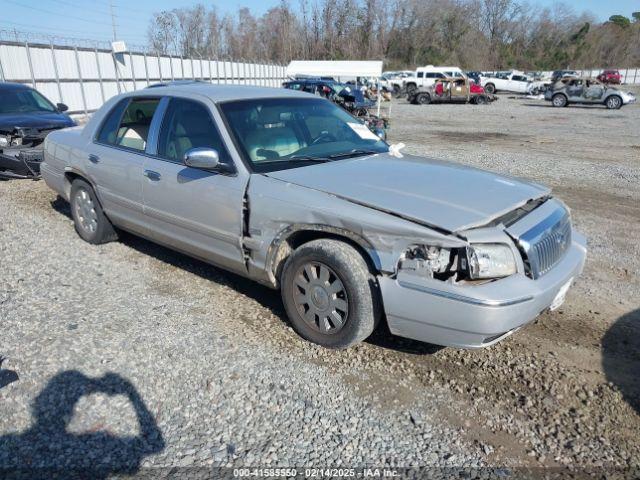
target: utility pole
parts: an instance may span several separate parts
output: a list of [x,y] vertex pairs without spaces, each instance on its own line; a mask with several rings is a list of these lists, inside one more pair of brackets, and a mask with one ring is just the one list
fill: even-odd
[[113,42],[117,41],[116,25],[115,18],[113,0],[110,0],[109,3],[110,9],[111,19],[113,34]]

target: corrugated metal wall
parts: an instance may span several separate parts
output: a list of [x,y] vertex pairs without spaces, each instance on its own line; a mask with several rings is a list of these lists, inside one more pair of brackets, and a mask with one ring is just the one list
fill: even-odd
[[33,86],[55,103],[64,103],[69,106],[70,113],[90,113],[98,108],[111,97],[120,93],[144,88],[153,83],[185,79],[194,79],[225,84],[243,84],[279,87],[286,78],[286,67],[278,65],[247,63],[230,61],[163,56],[138,52],[114,54],[107,50],[40,44],[1,41],[0,46],[0,81],[24,83]]

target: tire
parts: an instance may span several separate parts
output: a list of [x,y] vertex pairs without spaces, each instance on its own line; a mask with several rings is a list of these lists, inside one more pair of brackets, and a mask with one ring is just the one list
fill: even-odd
[[408,95],[412,95],[417,88],[418,87],[414,84],[408,84],[406,87],[406,91]]
[[431,103],[431,98],[429,94],[427,93],[421,93],[416,96],[416,101],[417,103],[422,105],[426,105]]
[[554,94],[552,98],[552,105],[559,108],[566,107],[568,104],[567,98],[565,95],[561,94]]
[[104,213],[92,187],[85,181],[81,179],[75,179],[71,185],[70,200],[71,211],[76,231],[81,238],[91,244],[103,244],[117,239],[117,234],[113,226]]
[[616,110],[621,108],[622,106],[622,100],[619,96],[615,95],[612,95],[607,98],[605,102],[607,109],[611,109]]
[[381,305],[377,284],[362,255],[354,248],[345,242],[329,239],[321,239],[309,242],[297,248],[286,261],[281,278],[281,292],[285,309],[295,331],[307,340],[325,347],[335,349],[343,349],[358,343],[369,337],[376,327],[380,317]]
[[488,100],[486,96],[482,95],[480,95],[475,98],[475,104],[480,105],[484,105],[488,104]]
[[399,97],[401,94],[401,89],[399,85],[395,84],[394,84],[392,88],[393,88],[393,92],[392,92],[395,97]]
[[491,83],[487,83],[484,88],[487,93],[490,94],[494,94],[496,91],[495,85]]

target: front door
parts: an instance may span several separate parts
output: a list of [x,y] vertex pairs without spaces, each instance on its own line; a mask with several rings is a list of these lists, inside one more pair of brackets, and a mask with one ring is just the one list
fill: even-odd
[[177,249],[232,270],[240,271],[244,270],[244,258],[241,244],[243,223],[243,202],[247,179],[243,175],[228,174],[188,167],[183,162],[185,154],[190,150],[197,147],[213,148],[217,151],[221,162],[232,164],[232,160],[216,126],[208,106],[196,101],[180,98],[171,98],[169,102],[159,131],[156,152],[146,158],[144,165],[143,195],[145,216],[148,220],[152,238]]
[[107,215],[119,226],[141,233],[145,233],[144,222],[142,192],[143,170],[147,140],[151,123],[159,102],[159,98],[126,98],[118,103],[107,116],[94,142],[91,152],[85,160],[90,181],[96,186],[98,196]]

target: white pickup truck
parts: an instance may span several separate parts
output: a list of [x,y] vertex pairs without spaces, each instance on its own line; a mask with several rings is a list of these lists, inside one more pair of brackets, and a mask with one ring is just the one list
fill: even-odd
[[543,82],[535,82],[523,72],[513,71],[505,75],[500,75],[488,77],[481,77],[481,84],[489,94],[493,94],[499,91],[522,93],[535,93],[536,90],[542,87]]
[[465,75],[459,67],[438,67],[431,65],[424,67],[419,67],[414,74],[415,75],[403,79],[402,88],[409,94],[419,87],[428,87],[434,85],[436,80],[439,78],[466,77]]

